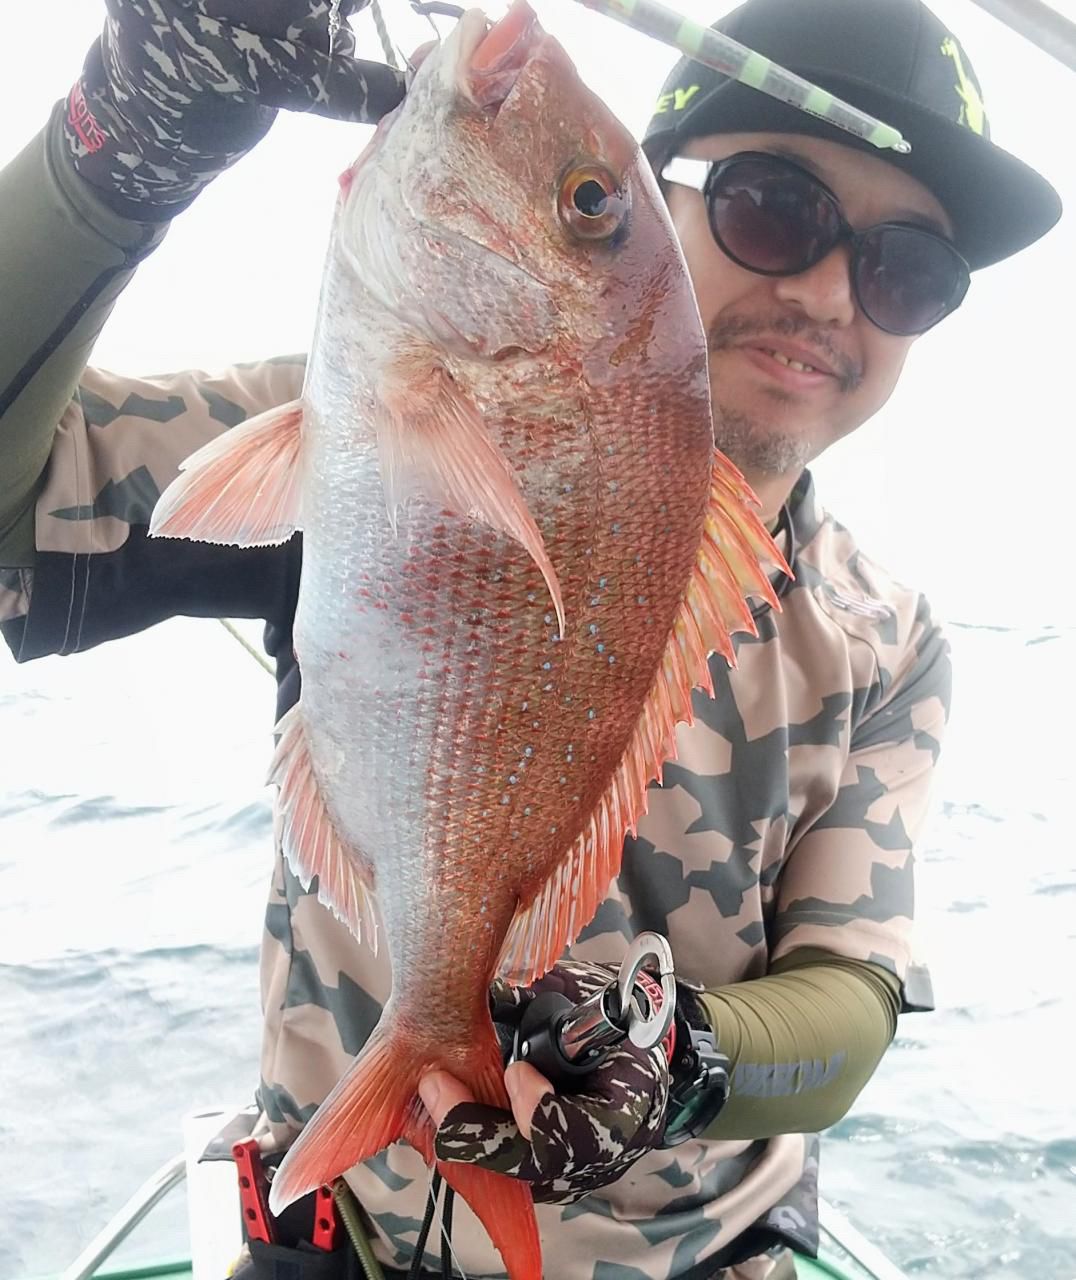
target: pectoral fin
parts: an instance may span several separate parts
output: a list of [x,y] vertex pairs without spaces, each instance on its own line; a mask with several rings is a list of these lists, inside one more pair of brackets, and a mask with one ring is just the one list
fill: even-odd
[[151,536],[163,536],[240,546],[268,546],[286,542],[301,524],[300,452],[302,412],[301,401],[293,401],[261,414],[211,441],[182,463],[181,474],[165,489],[154,510],[149,530]]
[[480,521],[519,542],[539,569],[550,593],[563,636],[565,621],[561,588],[541,534],[505,456],[490,438],[477,405],[459,388],[447,370],[424,353],[399,358],[387,381],[379,390],[382,405],[376,419],[381,473],[389,515],[394,527],[397,509],[411,493],[420,493],[435,502]]

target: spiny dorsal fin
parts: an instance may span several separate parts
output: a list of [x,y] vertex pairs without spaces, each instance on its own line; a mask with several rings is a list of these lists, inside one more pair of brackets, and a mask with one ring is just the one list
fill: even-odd
[[758,634],[743,594],[755,592],[779,609],[779,601],[759,561],[764,558],[791,575],[782,555],[749,505],[754,497],[743,478],[720,453],[715,453],[709,502],[698,556],[652,685],[631,738],[610,783],[573,844],[532,900],[518,909],[502,947],[499,974],[515,984],[528,984],[549,970],[594,915],[620,867],[624,837],[647,810],[647,785],[661,774],[663,763],[676,755],[675,733],[678,722],[692,722],[691,690],[699,686],[713,696],[708,656],[716,651],[735,666],[731,632]]

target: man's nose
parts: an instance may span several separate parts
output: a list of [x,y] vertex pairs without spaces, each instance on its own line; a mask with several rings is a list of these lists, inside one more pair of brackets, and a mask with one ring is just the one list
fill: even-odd
[[851,281],[851,246],[841,244],[808,270],[794,276],[777,278],[775,282],[775,294],[783,302],[798,308],[815,323],[840,326],[849,326],[856,314],[856,304]]

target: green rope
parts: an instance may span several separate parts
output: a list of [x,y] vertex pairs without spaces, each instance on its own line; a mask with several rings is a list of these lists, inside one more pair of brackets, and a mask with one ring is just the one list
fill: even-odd
[[345,1180],[341,1177],[336,1179],[332,1187],[333,1197],[367,1280],[385,1280],[384,1274],[379,1262],[373,1252],[365,1231],[359,1206]]
[[275,677],[276,673],[275,669],[266,656],[258,651],[241,633],[238,629],[230,620],[221,618],[219,622],[229,633],[269,674]]

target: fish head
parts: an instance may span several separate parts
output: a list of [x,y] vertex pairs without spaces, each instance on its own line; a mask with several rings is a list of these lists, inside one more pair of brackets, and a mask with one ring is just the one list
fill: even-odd
[[544,31],[525,0],[516,0],[503,19],[490,26],[481,10],[467,10],[447,39],[424,58],[401,105],[382,126],[351,172],[338,214],[338,237],[353,270],[385,307],[452,352],[496,358],[518,352],[534,354],[568,338],[575,347],[597,352],[597,375],[641,311],[673,308],[663,327],[679,336],[675,365],[684,367],[686,346],[695,365],[704,354],[701,326],[679,248],[655,180],[635,140],[605,104],[583,83],[563,47]]

